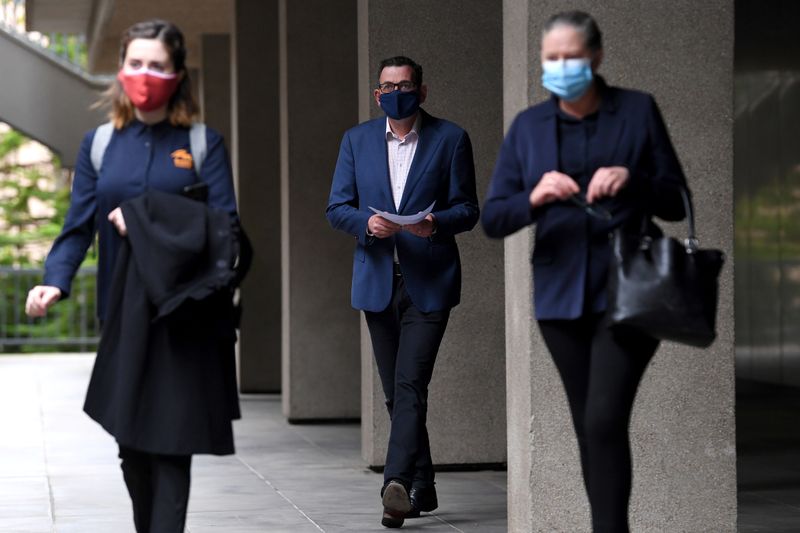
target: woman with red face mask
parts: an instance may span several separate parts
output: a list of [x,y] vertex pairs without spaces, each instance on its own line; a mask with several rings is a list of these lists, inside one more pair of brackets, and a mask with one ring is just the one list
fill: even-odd
[[[129,347],[112,345],[129,341],[120,327],[119,297],[131,295],[115,288],[120,265],[114,265],[134,247],[134,229],[141,235],[164,228],[146,227],[148,210],[159,203],[154,200],[138,204],[138,212],[125,206],[151,193],[190,210],[207,209],[225,219],[235,235],[237,216],[229,159],[221,136],[210,128],[201,128],[203,153],[192,153],[195,146],[193,119],[196,109],[190,87],[183,34],[172,24],[158,19],[132,25],[121,37],[120,69],[104,98],[110,109],[106,140],[100,142],[102,127],[88,133],[82,143],[74,176],[70,208],[62,231],[47,257],[43,284],[30,290],[25,309],[30,316],[43,317],[50,306],[69,295],[71,282],[93,240],[99,234],[97,305],[103,333],[85,407],[86,412],[114,436],[119,445],[123,473],[133,504],[137,532],[184,532],[189,491],[192,453],[230,454],[234,452],[231,420],[239,416],[233,349],[236,336],[231,327],[211,336],[213,347],[196,345],[220,320],[197,322],[191,312],[187,320],[160,320],[157,332],[146,319],[133,336],[167,339],[164,349],[145,343],[146,353],[136,362],[125,359]],[[136,263],[143,278],[172,258],[164,255],[146,249],[150,263]],[[205,205],[165,194],[181,195],[198,185],[207,192]],[[228,305],[220,299],[212,307],[217,310]],[[174,216],[171,202],[165,217]],[[114,354],[106,357],[104,345]],[[179,225],[188,221],[172,220]]]

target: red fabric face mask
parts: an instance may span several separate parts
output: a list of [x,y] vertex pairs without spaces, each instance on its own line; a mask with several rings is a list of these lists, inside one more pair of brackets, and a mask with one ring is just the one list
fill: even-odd
[[180,81],[178,75],[174,73],[167,74],[144,68],[134,70],[121,69],[116,77],[120,82],[124,91],[136,108],[142,111],[153,111],[166,105],[176,90]]

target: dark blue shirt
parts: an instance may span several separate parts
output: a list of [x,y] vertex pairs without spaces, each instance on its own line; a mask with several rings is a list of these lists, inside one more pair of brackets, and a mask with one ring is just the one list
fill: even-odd
[[140,195],[150,188],[166,192],[180,194],[185,186],[202,181],[208,184],[208,205],[236,215],[235,197],[229,160],[221,135],[206,127],[207,153],[198,177],[192,164],[188,128],[173,126],[166,121],[150,126],[135,120],[124,128],[114,131],[105,152],[99,174],[95,172],[89,156],[95,131],[88,132],[82,141],[74,175],[70,207],[61,233],[54,243],[45,263],[44,284],[59,287],[65,299],[69,294],[72,280],[97,232],[99,236],[97,300],[98,317],[105,320],[108,294],[112,272],[121,238],[114,227],[107,219],[108,214],[126,200]]
[[[580,187],[582,196],[585,197],[590,181],[597,169],[591,162],[590,149],[595,139],[598,123],[599,113],[595,112],[580,119],[572,116],[558,109],[556,114],[558,127],[558,155],[560,172],[568,175],[576,181]],[[585,271],[584,313],[602,312],[605,308],[606,279],[590,268],[592,258],[591,247],[587,247]],[[596,220],[579,207],[574,207],[574,216],[582,220],[586,242],[596,237]]]

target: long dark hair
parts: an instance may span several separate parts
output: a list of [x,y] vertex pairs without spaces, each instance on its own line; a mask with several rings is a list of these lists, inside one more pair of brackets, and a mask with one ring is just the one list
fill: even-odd
[[[152,19],[131,25],[122,35],[120,44],[119,61],[120,69],[124,63],[129,44],[136,39],[157,39],[163,44],[170,56],[176,74],[182,75],[178,88],[168,104],[168,118],[171,125],[190,127],[198,108],[191,91],[191,84],[186,66],[186,50],[184,37],[179,28],[170,22],[159,19]],[[124,91],[119,81],[115,78],[98,105],[110,107],[109,117],[117,129],[124,127],[135,118],[134,106]]]

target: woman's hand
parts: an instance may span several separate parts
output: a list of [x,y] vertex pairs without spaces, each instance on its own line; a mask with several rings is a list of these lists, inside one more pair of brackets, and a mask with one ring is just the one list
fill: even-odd
[[62,294],[59,288],[52,286],[39,285],[34,287],[29,291],[26,302],[25,309],[26,314],[31,317],[40,317],[45,316],[47,309],[59,300]]
[[540,207],[550,202],[567,199],[580,191],[578,184],[569,176],[560,172],[555,171],[545,172],[529,196],[530,205],[534,208]]
[[598,168],[590,181],[587,192],[586,199],[588,203],[592,203],[596,200],[606,197],[613,197],[626,185],[629,180],[630,174],[627,168],[619,166],[613,167],[604,167]]
[[127,236],[127,229],[121,208],[117,206],[117,208],[111,211],[108,216],[108,220],[115,226],[118,232],[122,236]]

